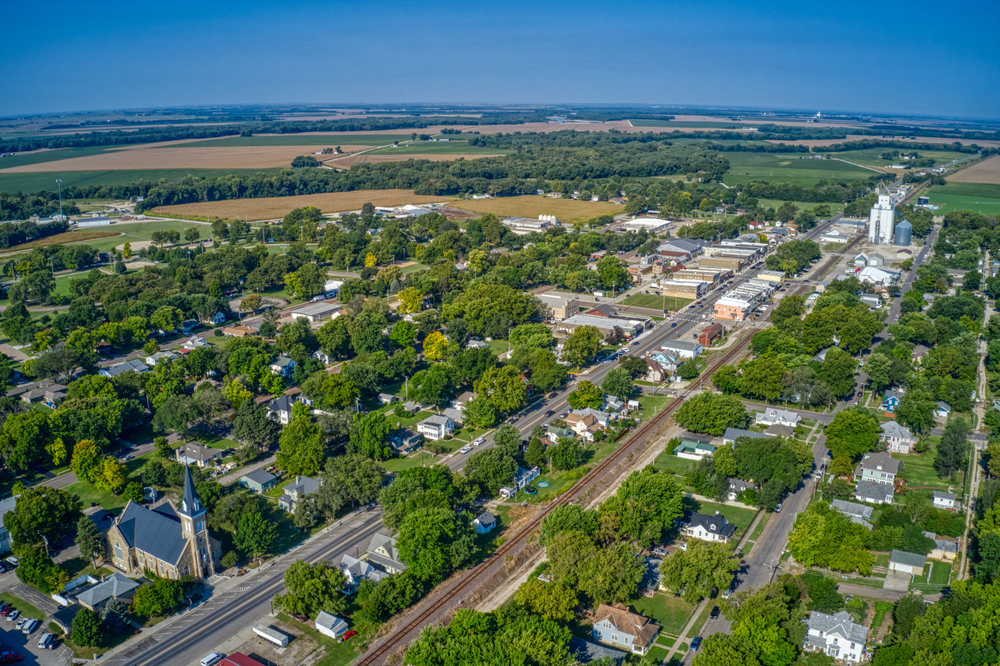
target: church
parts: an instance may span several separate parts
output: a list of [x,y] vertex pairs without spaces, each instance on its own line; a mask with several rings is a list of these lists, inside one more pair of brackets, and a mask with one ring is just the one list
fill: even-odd
[[190,468],[186,468],[183,498],[179,508],[175,508],[167,501],[151,509],[131,501],[109,529],[107,537],[112,564],[128,574],[142,575],[146,570],[164,578],[177,579],[187,575],[203,580],[214,574],[221,554],[221,543],[209,535],[207,525],[207,510],[202,504],[195,490]]

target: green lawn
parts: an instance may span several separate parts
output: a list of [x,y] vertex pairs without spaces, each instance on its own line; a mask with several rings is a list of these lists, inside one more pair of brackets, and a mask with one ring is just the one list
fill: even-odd
[[[786,202],[781,200],[763,199],[758,199],[758,204],[763,207],[772,207],[777,209]],[[814,202],[791,201],[790,203],[796,206],[798,210],[810,210],[821,204]],[[845,205],[837,203],[826,203],[833,214],[843,212]]]
[[0,600],[11,604],[16,609],[20,611],[23,616],[41,621],[45,618],[45,614],[41,611],[29,603],[8,592],[0,593]]
[[312,638],[318,644],[326,647],[326,654],[322,660],[316,662],[315,666],[345,666],[355,660],[358,656],[356,649],[360,649],[365,645],[373,627],[355,624],[350,621],[351,629],[358,631],[358,635],[347,641],[341,643],[317,632],[311,624],[302,623],[284,614],[279,614],[278,619],[295,627]]
[[205,446],[221,450],[230,449],[237,449],[240,445],[233,440],[225,438],[215,434],[200,430],[195,430],[190,433],[193,440],[198,442]]
[[383,462],[382,466],[388,471],[397,473],[407,469],[421,466],[434,464],[437,459],[433,454],[425,451],[421,451],[411,454],[405,457],[394,458]]
[[687,634],[687,638],[693,638],[699,635],[708,620],[711,611],[715,604],[710,602],[706,606],[697,619],[690,630]]
[[622,305],[652,309],[661,310],[679,311],[685,308],[693,302],[693,299],[688,299],[677,297],[668,297],[651,294],[634,294],[621,301]]
[[910,586],[910,590],[920,590],[929,593],[939,591],[949,583],[952,567],[951,563],[928,560],[925,565],[923,574],[919,576],[914,576]]
[[950,485],[961,485],[961,480],[940,479],[933,466],[935,454],[933,441],[929,449],[924,454],[892,454],[893,458],[903,461],[898,474],[906,480],[908,488],[929,488],[946,491]]
[[875,556],[875,566],[883,567],[888,569],[889,563],[890,554],[886,553],[877,553]]
[[[629,120],[630,124],[637,127],[665,128],[663,129],[675,128],[727,129],[739,129],[748,125],[748,123],[738,123],[728,122],[721,120],[717,122],[705,121],[680,121],[670,120],[640,119],[638,120]],[[704,141],[704,139],[690,139],[691,142]],[[746,141],[749,143],[753,141]]]
[[[900,157],[893,159],[880,159],[878,155],[895,150],[908,153],[913,151],[899,149],[879,148],[866,149],[828,153],[831,158],[837,158],[858,164],[876,167],[886,167],[896,164],[907,164],[910,160],[905,160]],[[920,150],[916,152],[923,158],[934,158],[936,167],[956,160],[969,157],[970,155],[953,151],[939,150]],[[823,152],[821,147],[817,152]]]
[[[90,147],[67,148],[43,151],[31,151],[0,159],[0,168],[10,168],[74,158],[102,154],[110,149],[105,146],[88,146]],[[53,179],[53,187],[57,189]]]
[[647,654],[648,663],[654,664],[662,662],[666,657],[668,653],[668,649],[661,648],[654,645]]
[[82,557],[78,557],[63,561],[60,565],[69,575],[71,580],[80,576],[86,574],[99,578],[106,575],[110,575],[112,571],[104,567],[94,567],[90,560]]
[[948,183],[944,185],[936,185],[931,187],[923,193],[929,197],[931,204],[939,206],[938,215],[955,210],[970,210],[981,213],[995,215],[1000,213],[1000,185],[992,184],[968,183]]
[[875,613],[870,627],[871,637],[874,638],[877,634],[884,621],[886,615],[892,610],[894,605],[892,603],[884,601],[876,601],[875,606]]
[[677,636],[682,631],[695,607],[685,602],[682,598],[658,592],[652,597],[640,597],[629,604],[636,611],[655,620],[665,632]]
[[730,163],[730,170],[724,177],[724,181],[727,185],[742,184],[752,180],[765,180],[771,182],[783,182],[810,188],[821,179],[844,181],[865,179],[878,174],[875,170],[868,169],[837,160],[799,159],[807,155],[780,153],[763,153],[734,152],[725,154]]
[[[85,507],[93,502],[108,510],[122,509],[128,502],[119,495],[114,495],[109,492],[98,490],[91,482],[81,480],[66,487],[65,491],[78,494]],[[138,477],[140,468],[152,457],[158,456],[154,450],[135,458],[125,463],[128,474],[128,480],[131,481]]]
[[[556,471],[551,474],[542,474],[531,484],[537,489],[537,495],[529,495],[521,491],[515,498],[511,498],[510,502],[518,502],[526,500],[532,504],[536,504],[554,499],[569,489],[590,470],[590,466],[584,465],[573,470],[565,471]],[[546,482],[550,485],[546,488],[538,487],[538,482]]]
[[747,509],[709,502],[697,500],[689,498],[684,498],[685,507],[702,514],[712,515],[716,512],[720,513],[725,517],[727,521],[737,526],[734,541],[738,541],[739,537],[743,534],[752,522],[757,512],[755,509]]
[[664,470],[668,469],[672,470],[676,475],[683,476],[691,466],[695,464],[695,461],[678,457],[668,453],[663,453],[658,455],[654,462],[654,467],[660,470]]
[[667,404],[673,399],[670,395],[661,394],[659,395],[643,395],[638,399],[642,410],[638,414],[640,421],[645,421],[651,418]]

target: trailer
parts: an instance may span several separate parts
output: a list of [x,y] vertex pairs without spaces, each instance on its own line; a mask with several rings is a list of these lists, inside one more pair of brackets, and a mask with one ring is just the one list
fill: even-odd
[[282,648],[288,644],[290,637],[282,632],[277,630],[270,626],[261,623],[253,626],[253,631],[256,635],[269,642]]

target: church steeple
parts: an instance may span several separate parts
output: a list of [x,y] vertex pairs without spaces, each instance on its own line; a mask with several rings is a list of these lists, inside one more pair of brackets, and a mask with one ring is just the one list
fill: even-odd
[[190,468],[189,466],[185,466],[185,477],[184,494],[181,505],[180,513],[188,518],[192,518],[205,512],[200,500],[196,492]]
[[178,513],[180,517],[182,526],[182,534],[189,544],[191,555],[191,562],[198,577],[206,577],[214,574],[214,564],[209,548],[209,539],[206,516],[207,510],[202,504],[197,494],[192,476],[190,467],[185,465],[185,476],[184,493]]

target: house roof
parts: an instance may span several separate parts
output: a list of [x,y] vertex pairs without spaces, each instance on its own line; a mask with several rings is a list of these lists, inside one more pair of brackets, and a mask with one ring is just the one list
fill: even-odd
[[297,476],[294,482],[285,487],[285,494],[290,494],[294,492],[301,496],[308,495],[316,491],[321,484],[322,478],[312,478],[304,476]]
[[795,431],[792,427],[780,424],[774,424],[765,429],[765,434],[774,436],[785,437],[789,437],[795,434]]
[[295,364],[294,360],[287,356],[279,355],[271,364],[272,366],[285,367]]
[[921,358],[925,356],[929,353],[930,349],[923,345],[916,345],[910,355],[915,358]]
[[702,346],[700,343],[683,340],[668,340],[662,343],[661,348],[668,349],[672,349],[695,352],[699,350]]
[[276,476],[262,469],[256,469],[242,476],[242,478],[250,480],[262,485],[266,484],[277,478]]
[[180,519],[175,509],[168,503],[161,504],[154,509],[150,509],[130,501],[124,511],[116,520],[116,524],[130,548],[135,548],[156,558],[167,562],[176,563],[187,546],[187,542],[182,536]]
[[877,482],[869,480],[860,480],[855,487],[855,496],[862,499],[869,500],[876,500],[880,502],[884,501],[886,497],[891,497],[894,493],[893,484]]
[[942,401],[938,401],[937,404],[938,409],[948,412],[952,411],[951,410],[951,406],[947,403]]
[[446,427],[450,419],[447,415],[440,414],[438,415],[433,415],[421,421],[419,425],[429,425],[437,427]]
[[101,371],[112,377],[116,377],[124,373],[133,371],[138,372],[145,372],[149,370],[149,367],[137,359],[133,359],[111,367],[105,368]]
[[851,516],[858,516],[866,519],[870,519],[873,511],[873,507],[838,499],[834,499],[831,503],[832,507],[845,514]]
[[375,567],[367,561],[357,559],[345,553],[342,558],[340,566],[341,570],[355,582],[359,582],[363,579],[367,579],[377,583],[390,575]]
[[607,620],[621,632],[637,637],[633,643],[644,647],[658,634],[660,627],[650,619],[640,614],[633,612],[622,604],[616,604],[612,606],[601,604],[597,609],[594,623],[598,624]]
[[77,599],[87,605],[93,607],[112,597],[120,597],[139,587],[141,583],[117,573],[112,573],[101,582],[85,590],[77,595]]
[[757,413],[757,417],[774,418],[779,418],[788,421],[797,422],[801,417],[795,412],[788,410],[784,410],[776,408],[767,408],[763,413]]
[[701,330],[701,334],[706,334],[712,336],[720,334],[724,332],[724,327],[720,324],[715,323]]
[[752,431],[737,428],[727,427],[723,435],[724,441],[731,441],[740,437],[757,438],[768,438],[773,436]]
[[338,635],[348,630],[348,623],[343,619],[330,614],[325,611],[320,611],[314,623],[318,627],[322,627],[329,630]]
[[488,511],[485,511],[477,517],[479,524],[483,526],[488,526],[496,524],[496,517]]
[[956,494],[939,491],[933,491],[933,499],[941,499],[954,501],[956,498]]
[[894,549],[891,552],[889,561],[915,567],[923,567],[926,562],[926,557],[922,555]]
[[454,408],[446,408],[442,410],[441,415],[445,417],[449,418],[453,421],[460,422],[464,419],[463,413],[459,410]]
[[205,446],[197,442],[189,442],[176,450],[178,459],[182,457],[202,462],[221,457],[223,451]]
[[913,437],[912,432],[906,427],[895,421],[887,421],[881,425],[882,432],[885,436],[912,439]]
[[462,403],[467,403],[472,400],[476,398],[476,393],[469,391],[465,391],[458,396],[454,401]]
[[894,474],[898,472],[900,461],[891,457],[887,452],[879,452],[877,453],[869,453],[865,454],[859,466],[863,470],[882,471]]
[[902,391],[892,390],[886,390],[884,396],[883,402],[887,402],[893,399],[898,401],[902,399],[903,395]]
[[689,527],[693,529],[700,526],[707,531],[714,532],[727,537],[731,537],[735,531],[736,527],[735,525],[726,521],[725,517],[718,513],[713,515],[709,515],[698,513],[693,513],[688,523]]
[[728,477],[729,490],[739,493],[755,487],[753,483],[751,482],[736,478]]
[[0,501],[0,527],[3,527],[3,518],[6,513],[14,509],[16,505],[17,497],[10,497]]
[[821,632],[827,635],[834,633],[839,634],[856,643],[865,643],[868,631],[867,627],[853,622],[850,615],[847,611],[841,611],[833,615],[826,614],[818,611],[812,611],[807,623],[809,629]]
[[382,401],[393,401],[397,399],[394,395],[386,393],[379,393],[378,397]]
[[271,401],[268,407],[273,412],[285,412],[290,413],[292,412],[292,408],[296,401],[291,397],[283,395]]

